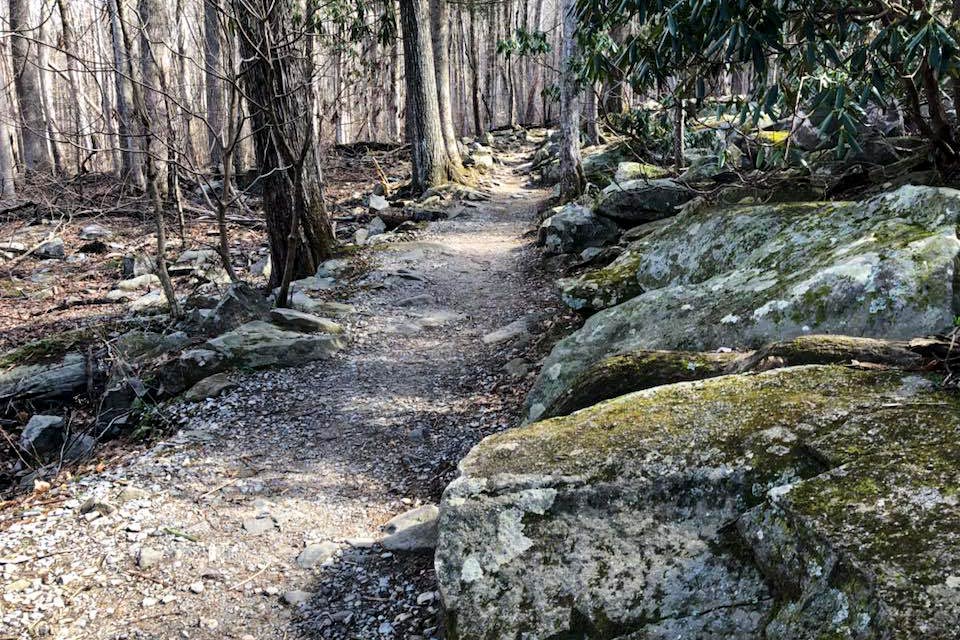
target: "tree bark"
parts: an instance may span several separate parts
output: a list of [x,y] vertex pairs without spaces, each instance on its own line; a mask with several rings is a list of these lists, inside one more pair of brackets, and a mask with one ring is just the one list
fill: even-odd
[[224,100],[224,90],[222,76],[222,40],[220,20],[220,0],[204,0],[204,52],[207,135],[209,151],[209,163],[212,168],[220,167],[223,158]]
[[76,164],[79,172],[85,171],[87,162],[96,152],[99,146],[97,138],[90,128],[90,121],[80,76],[80,65],[72,16],[65,0],[56,0],[61,19],[62,31],[62,49],[65,55],[67,64],[67,79],[71,93],[75,98],[74,124],[78,143]]
[[[312,50],[308,43],[312,35],[295,32],[294,13],[304,14],[296,0],[232,0],[236,12],[242,59],[241,75],[250,103],[250,114],[259,169],[264,188],[264,204],[273,268],[270,287],[282,287],[277,305],[286,305],[285,287],[292,278],[301,278],[314,274],[322,261],[329,258],[335,241],[323,198],[322,172],[315,145]],[[296,24],[312,24],[306,18]]]
[[585,141],[588,146],[593,146],[599,144],[598,117],[598,109],[596,93],[593,86],[586,86],[584,94]]
[[123,30],[121,22],[121,0],[108,0],[107,7],[109,14],[112,46],[118,122],[118,134],[121,146],[121,178],[129,180],[137,189],[144,189],[145,185],[142,167],[139,157],[140,145],[133,113],[133,93],[132,80],[127,69],[132,69],[131,53],[123,36]]
[[15,90],[19,105],[21,138],[23,150],[23,162],[26,170],[32,172],[51,172],[52,168],[50,151],[47,138],[47,123],[44,116],[44,109],[39,62],[32,40],[37,37],[35,33],[31,33],[29,0],[10,0],[9,7],[10,15],[11,45]]
[[436,77],[429,14],[425,0],[399,0],[400,14],[404,35],[404,55],[407,98],[407,128],[411,146],[412,166],[412,188],[416,191],[422,191],[460,178],[460,174],[448,152],[444,140],[440,118]]
[[457,167],[463,166],[453,122],[449,58],[450,54],[449,41],[449,6],[446,0],[432,0],[432,39],[437,81],[438,106],[443,137],[449,159]]
[[169,143],[158,136],[159,123],[167,123],[169,117],[164,88],[171,69],[170,51],[171,33],[169,16],[165,3],[161,0],[139,0],[140,60],[140,73],[143,84],[142,91],[147,115],[150,120],[154,144],[150,145],[155,156],[152,169],[156,175],[158,188],[161,192],[161,198],[166,196],[168,189],[167,147]]
[[585,184],[580,152],[580,100],[574,66],[577,53],[576,38],[576,0],[562,0],[560,9],[562,13],[561,72],[560,85],[560,124],[561,138],[559,150],[560,188],[560,196],[563,201],[575,198],[582,194]]
[[469,32],[469,46],[468,57],[470,62],[471,78],[471,98],[474,123],[474,132],[477,139],[481,136],[484,130],[480,105],[481,98],[480,91],[480,72],[478,58],[479,41],[476,28],[477,14],[474,4],[470,3],[469,16],[470,21]]

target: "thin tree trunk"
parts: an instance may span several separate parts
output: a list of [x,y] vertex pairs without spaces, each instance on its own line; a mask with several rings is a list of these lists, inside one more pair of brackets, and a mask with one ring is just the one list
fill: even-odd
[[140,58],[140,75],[143,83],[142,94],[154,137],[150,146],[157,155],[153,158],[152,169],[155,172],[161,199],[168,194],[168,171],[167,160],[168,154],[165,148],[169,142],[161,140],[157,135],[158,123],[166,123],[168,117],[165,97],[162,87],[165,83],[163,77],[169,75],[170,65],[169,44],[171,40],[171,33],[167,10],[162,0],[139,0],[139,25],[141,45]]
[[129,180],[137,189],[146,189],[139,155],[140,145],[133,113],[133,94],[132,79],[128,70],[132,68],[131,52],[123,35],[124,28],[121,22],[121,0],[108,0],[107,6],[110,17],[111,38],[112,42],[116,100],[117,104],[118,130],[121,145],[122,177]]
[[560,89],[560,124],[561,138],[559,150],[560,188],[560,196],[563,201],[575,198],[582,194],[585,184],[580,155],[580,102],[575,74],[574,64],[577,53],[575,0],[562,0],[560,7],[562,14],[561,68]]
[[204,47],[206,116],[210,166],[215,168],[221,165],[223,156],[224,98],[224,90],[222,77],[222,40],[220,20],[220,0],[204,0]]
[[[251,120],[259,169],[264,185],[264,205],[273,266],[270,287],[281,286],[277,304],[286,305],[287,287],[291,279],[313,275],[323,260],[329,258],[335,241],[323,198],[322,171],[314,142],[316,135],[313,125],[314,100],[311,35],[295,33],[294,11],[298,9],[294,0],[232,0],[237,17],[243,65],[241,73],[252,111]],[[305,18],[297,24],[313,24]]]
[[79,59],[77,51],[76,38],[73,26],[73,20],[65,0],[56,0],[61,19],[62,31],[62,48],[66,57],[67,67],[67,78],[71,93],[75,98],[75,125],[78,144],[77,157],[77,169],[82,172],[86,171],[86,165],[87,159],[95,154],[99,145],[97,138],[90,129],[90,121],[80,76]]
[[[156,226],[157,238],[156,242],[157,250],[156,267],[163,291],[168,302],[171,316],[175,318],[181,317],[182,313],[166,264],[166,237],[162,198],[159,189],[160,179],[156,169],[157,150],[153,148],[157,139],[149,112],[142,79],[128,56],[127,68],[122,71],[129,76],[133,103],[133,109],[138,120],[145,139],[144,168],[147,194],[152,207]],[[132,41],[123,12],[123,5],[118,5],[118,19],[124,47],[128,52],[132,46]]]
[[449,49],[449,6],[446,0],[432,0],[432,40],[436,74],[439,114],[444,142],[450,162],[457,167],[461,166],[462,162],[453,122],[450,80]]
[[597,122],[598,118],[597,97],[593,87],[589,85],[585,88],[584,97],[584,101],[585,141],[588,146],[593,146],[599,144],[599,135]]
[[468,56],[470,61],[471,77],[471,89],[472,107],[474,122],[474,133],[478,139],[484,131],[480,106],[480,71],[478,58],[479,42],[476,28],[477,14],[474,4],[471,2],[469,12],[470,25],[469,30],[469,52]]
[[47,124],[44,118],[40,72],[35,47],[31,41],[36,36],[32,31],[30,21],[29,0],[10,0],[9,7],[10,14],[11,48],[15,87],[20,116],[19,122],[23,152],[23,161],[25,170],[35,172],[50,172],[52,168],[47,138]]

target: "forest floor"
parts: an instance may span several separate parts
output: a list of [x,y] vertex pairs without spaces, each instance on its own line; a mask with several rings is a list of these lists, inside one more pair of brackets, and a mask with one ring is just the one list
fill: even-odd
[[415,240],[371,247],[373,268],[384,273],[381,286],[358,290],[349,301],[359,312],[346,320],[351,345],[332,360],[292,369],[235,373],[236,389],[200,404],[177,403],[165,407],[166,417],[180,424],[176,433],[144,450],[133,451],[63,485],[54,499],[41,494],[0,516],[0,577],[5,585],[0,607],[0,638],[398,638],[442,638],[443,627],[430,554],[390,552],[371,542],[381,536],[380,527],[391,517],[424,503],[435,503],[465,452],[485,435],[515,425],[531,378],[522,359],[534,364],[561,328],[559,305],[541,277],[530,230],[547,192],[532,187],[514,169],[522,157],[509,154],[484,185],[491,197],[450,220],[434,222]]

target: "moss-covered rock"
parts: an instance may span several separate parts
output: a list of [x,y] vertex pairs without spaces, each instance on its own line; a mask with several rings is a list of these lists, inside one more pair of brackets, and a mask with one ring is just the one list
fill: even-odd
[[862,366],[879,366],[908,370],[921,370],[929,362],[937,359],[936,353],[949,349],[946,341],[929,340],[909,342],[834,335],[809,335],[773,343],[753,352],[700,352],[639,350],[609,357],[591,366],[574,380],[571,384],[543,413],[540,419],[562,416],[612,398],[662,385],[705,379],[733,373],[758,372],[791,366],[836,364]]
[[741,356],[735,353],[709,353],[670,351],[636,351],[609,357],[587,369],[544,412],[540,419],[562,416],[612,398],[636,391],[679,382],[699,380],[723,375]]
[[960,609],[960,475],[960,396],[939,389],[931,378],[902,372],[811,366],[665,386],[620,397],[574,414],[490,436],[475,447],[460,465],[461,476],[448,487],[442,501],[436,567],[453,639],[468,640],[492,638],[691,639],[953,638]]
[[[957,228],[960,213],[960,190],[909,186],[859,203],[802,203],[689,210],[634,245],[606,270],[584,276],[575,286],[565,285],[565,299],[588,309],[609,301],[618,304],[592,316],[583,328],[555,346],[529,399],[530,418],[534,418],[586,368],[607,356],[639,349],[678,349],[704,351],[725,347],[751,349],[771,341],[815,332],[900,339],[940,332],[951,325],[960,307],[957,262],[960,251]],[[622,296],[634,291],[643,292],[622,303]]]

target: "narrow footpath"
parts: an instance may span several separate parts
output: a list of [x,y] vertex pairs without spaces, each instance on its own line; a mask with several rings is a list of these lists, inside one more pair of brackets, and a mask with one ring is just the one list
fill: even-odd
[[370,249],[374,269],[349,300],[358,313],[339,320],[349,329],[350,346],[333,359],[299,368],[235,374],[237,388],[202,404],[179,403],[165,409],[180,430],[148,449],[104,465],[101,473],[69,481],[54,497],[40,496],[25,510],[0,516],[0,638],[223,638],[426,639],[444,636],[430,554],[388,551],[373,543],[390,517],[436,500],[465,452],[485,435],[516,424],[529,378],[524,361],[556,308],[549,289],[539,279],[529,230],[545,191],[528,188],[509,164],[519,159],[510,155],[489,179],[490,201],[465,204],[456,218],[433,223],[415,240]]

